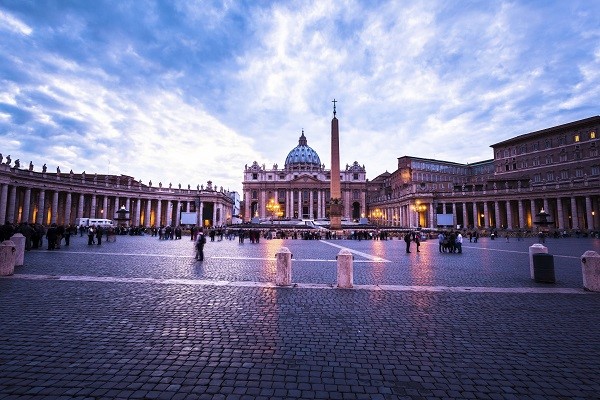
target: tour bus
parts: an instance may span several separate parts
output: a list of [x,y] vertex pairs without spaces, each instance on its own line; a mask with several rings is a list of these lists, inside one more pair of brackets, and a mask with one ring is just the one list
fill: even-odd
[[75,223],[76,226],[79,227],[83,225],[84,227],[88,227],[93,225],[95,226],[108,227],[112,227],[114,226],[113,221],[109,219],[93,218],[76,218]]

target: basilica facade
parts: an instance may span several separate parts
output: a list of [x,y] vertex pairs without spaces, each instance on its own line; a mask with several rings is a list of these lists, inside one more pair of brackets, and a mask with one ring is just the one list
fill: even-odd
[[[303,130],[298,143],[287,155],[282,169],[276,164],[269,168],[255,161],[250,165],[246,165],[244,170],[243,187],[244,218],[246,221],[275,219],[284,220],[329,220],[331,195],[330,189],[331,181],[331,169],[326,169],[317,152],[310,147]],[[367,181],[365,168],[356,161],[339,170],[342,196],[342,219],[348,221],[357,221],[367,213]]]

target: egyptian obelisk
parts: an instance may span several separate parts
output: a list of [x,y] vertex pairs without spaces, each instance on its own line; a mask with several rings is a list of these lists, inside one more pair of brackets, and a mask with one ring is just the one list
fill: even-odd
[[331,124],[331,176],[330,191],[331,195],[330,206],[330,229],[335,230],[341,229],[342,203],[341,195],[340,174],[339,136],[339,130],[338,121],[336,117],[336,101],[334,98],[333,117]]

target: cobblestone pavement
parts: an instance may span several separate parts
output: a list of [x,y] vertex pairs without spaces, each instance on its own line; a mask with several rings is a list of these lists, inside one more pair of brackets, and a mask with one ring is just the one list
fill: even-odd
[[[117,242],[88,247],[86,238],[75,237],[69,246],[56,251],[36,250],[26,253],[24,267],[17,267],[13,276],[0,278],[0,399],[296,399],[423,399],[434,398],[533,399],[599,399],[600,387],[600,294],[583,291],[579,256],[587,250],[600,251],[600,240],[571,238],[546,241],[555,262],[556,284],[536,283],[530,279],[528,249],[534,239],[519,242],[483,239],[478,243],[465,243],[463,254],[439,254],[436,241],[423,242],[420,253],[405,254],[403,241],[338,241],[264,240],[257,244],[228,241],[206,243],[205,262],[194,261],[191,240],[163,241],[150,237],[117,237]],[[335,289],[336,267],[335,257],[343,246],[354,253],[354,289]],[[274,287],[275,253],[284,245],[293,253],[292,279],[295,287]]]

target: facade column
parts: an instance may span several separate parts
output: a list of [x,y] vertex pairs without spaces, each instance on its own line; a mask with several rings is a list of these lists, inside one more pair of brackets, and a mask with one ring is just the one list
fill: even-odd
[[58,221],[58,209],[59,193],[56,189],[53,194],[52,202],[51,217],[51,223],[57,223]]
[[292,188],[289,192],[289,199],[290,199],[288,207],[288,217],[291,219],[293,219],[294,215],[294,191]]
[[134,219],[135,226],[140,226],[141,224],[141,198],[139,198],[136,200],[136,204],[135,221]]
[[7,220],[11,223],[15,223],[16,199],[16,194],[17,190],[16,186],[12,185],[11,187],[10,185],[8,204],[8,209]]
[[468,225],[467,206],[466,202],[463,202],[462,205],[463,226],[463,227],[461,228],[466,229]]
[[586,226],[587,230],[591,230],[594,229],[594,223],[592,211],[592,201],[590,196],[586,196],[585,198],[586,216]]
[[512,201],[508,200],[506,202],[506,207],[507,225],[507,229],[513,229],[512,215],[511,202]]
[[259,207],[259,216],[262,220],[266,218],[266,191],[261,189],[260,193],[260,197],[259,202],[260,200]]
[[429,227],[430,229],[434,229],[435,228],[434,221],[434,215],[435,213],[434,206],[433,202],[432,202],[428,204],[429,214]]
[[309,219],[314,219],[313,201],[314,201],[313,195],[313,191],[314,190],[310,189],[309,194]]
[[[535,199],[532,198],[530,201],[530,209],[532,221],[534,221],[537,213],[535,205]],[[532,225],[533,227],[533,224]]]
[[23,209],[20,222],[24,222],[28,223],[31,222],[30,219],[31,192],[31,188],[27,187],[29,188],[26,188],[24,196]]
[[36,223],[40,224],[44,224],[45,218],[45,190],[41,189],[39,193],[38,204],[38,212],[36,218]]
[[202,227],[204,226],[203,213],[204,203],[201,201],[200,200],[199,213],[200,227]]
[[[217,226],[217,203],[215,202],[213,202],[213,211],[212,222],[212,226]],[[266,207],[265,210],[266,212]]]
[[317,219],[322,219],[322,200],[323,194],[322,190],[318,190],[317,193]]
[[103,197],[101,213],[101,218],[106,219],[112,219],[110,218],[109,217],[109,211],[108,207],[109,205],[108,201],[108,197],[109,196],[105,195]]
[[456,223],[458,222],[457,215],[457,210],[456,203],[454,202],[452,202],[452,207],[453,221],[453,225],[452,229],[455,229],[458,224]]
[[571,206],[571,216],[572,224],[571,228],[574,229],[579,229],[579,224],[577,208],[576,200],[575,196],[570,198]]
[[64,219],[64,223],[66,224],[70,224],[71,222],[71,218],[72,198],[72,193],[67,191],[66,195],[65,210]]
[[489,212],[488,202],[486,201],[484,201],[484,223],[483,225],[486,229],[490,227]]
[[6,220],[7,211],[8,197],[8,184],[1,184],[0,193],[0,224],[4,224]]
[[477,202],[473,201],[472,204],[473,210],[472,208],[473,220],[474,224],[473,229],[478,229],[479,225],[479,213],[477,207]]
[[519,224],[519,228],[523,229],[526,228],[524,212],[524,206],[523,201],[524,200],[520,199],[518,201],[518,208]]
[[172,218],[173,208],[173,201],[171,200],[167,200],[166,220],[165,225],[168,226],[172,226],[173,222]]
[[543,201],[543,205],[545,212],[551,214],[549,205],[549,201],[548,198],[544,198]]

